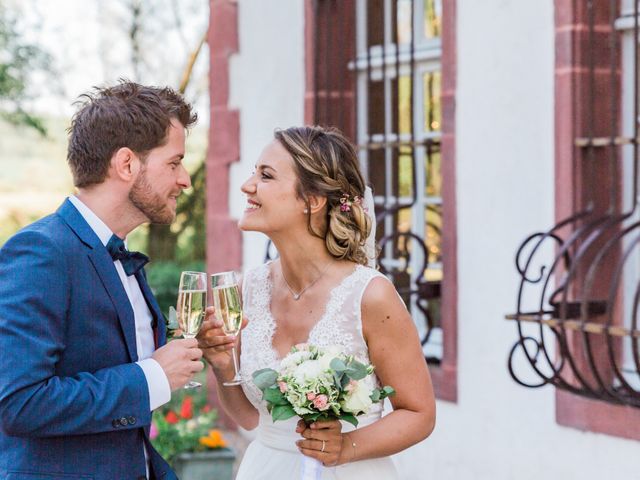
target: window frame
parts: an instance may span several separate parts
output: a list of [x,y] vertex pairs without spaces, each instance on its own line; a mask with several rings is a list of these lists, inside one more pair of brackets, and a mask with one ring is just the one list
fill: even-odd
[[[455,177],[455,105],[456,75],[456,3],[444,0],[442,4],[441,57],[441,101],[442,121],[440,137],[441,146],[442,204],[443,227],[442,236],[442,260],[443,278],[441,304],[442,343],[443,347],[442,359],[439,365],[430,365],[430,371],[437,398],[453,402],[457,401],[457,232]],[[343,0],[333,3],[334,9],[319,8],[318,0],[307,0],[305,7],[305,122],[312,124],[320,118],[322,123],[328,123],[321,113],[329,108],[316,112],[319,99],[340,99],[344,108],[352,112],[353,118],[357,115],[357,108],[363,89],[355,87],[361,78],[345,83],[345,90],[337,92],[333,86],[325,87],[322,83],[323,77],[314,69],[323,62],[322,67],[338,65],[339,59],[327,56],[326,45],[321,33],[315,31],[314,25],[343,25],[344,19],[339,17],[340,12],[361,28],[366,24],[361,17],[355,15],[357,4],[367,0]],[[358,127],[354,121],[352,125],[344,124],[343,129],[352,138],[362,138],[362,122]],[[345,50],[353,52],[353,58],[357,56],[355,34],[352,45],[344,45]],[[355,63],[356,68],[363,59],[357,59]],[[320,18],[323,14],[328,18]],[[433,54],[432,48],[429,55]]]

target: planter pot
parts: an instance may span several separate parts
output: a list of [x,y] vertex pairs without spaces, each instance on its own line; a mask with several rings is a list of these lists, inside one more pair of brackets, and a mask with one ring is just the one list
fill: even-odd
[[201,452],[185,453],[178,455],[173,464],[175,472],[179,480],[232,480],[235,452],[227,448],[211,450]]

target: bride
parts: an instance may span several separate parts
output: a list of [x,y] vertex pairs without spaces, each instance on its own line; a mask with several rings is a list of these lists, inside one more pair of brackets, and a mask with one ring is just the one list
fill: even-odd
[[[302,127],[276,131],[274,140],[265,147],[250,178],[242,186],[248,205],[238,226],[243,230],[264,232],[279,251],[279,259],[246,272],[242,288],[244,311],[248,323],[238,340],[241,373],[245,382],[237,387],[222,386],[235,375],[230,350],[235,340],[224,335],[215,320],[206,320],[200,336],[200,345],[216,376],[219,398],[223,407],[240,426],[249,430],[258,429],[256,438],[246,450],[237,478],[243,480],[300,479],[304,455],[319,460],[324,466],[320,478],[324,480],[352,480],[364,478],[398,479],[390,456],[426,438],[434,428],[435,404],[432,386],[414,323],[392,284],[381,274],[369,266],[365,244],[371,228],[371,221],[361,200],[365,194],[365,186],[354,148],[338,130],[316,127]],[[319,346],[338,345],[361,361],[374,364],[377,383],[394,387],[396,394],[390,399],[394,410],[382,418],[382,404],[375,404],[367,415],[359,417],[358,429],[338,421],[320,421],[307,426],[295,419],[274,423],[261,400],[261,393],[251,381],[253,371],[274,367],[298,343],[311,343]]]

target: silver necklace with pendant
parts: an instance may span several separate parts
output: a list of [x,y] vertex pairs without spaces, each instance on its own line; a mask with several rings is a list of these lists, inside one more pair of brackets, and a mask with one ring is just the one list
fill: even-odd
[[291,288],[285,276],[285,275],[283,270],[281,266],[281,271],[283,279],[287,288],[295,301],[298,301],[304,292],[318,282],[324,275],[328,270],[332,262],[330,260],[327,265],[322,271],[319,276],[297,293]]

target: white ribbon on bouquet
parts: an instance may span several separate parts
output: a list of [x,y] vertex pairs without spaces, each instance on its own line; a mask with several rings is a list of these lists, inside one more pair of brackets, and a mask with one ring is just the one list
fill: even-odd
[[322,474],[322,470],[324,467],[322,463],[316,459],[303,455],[303,459],[301,471],[301,480],[321,480]]

